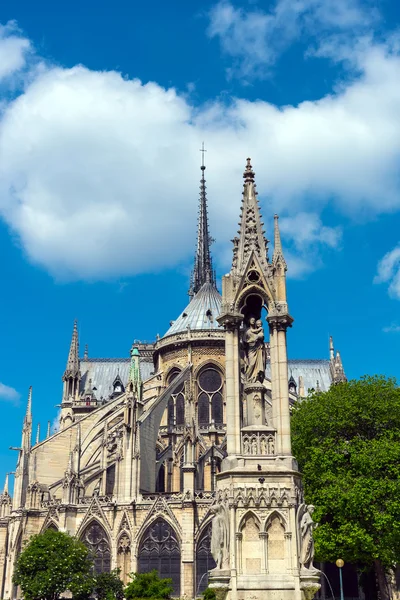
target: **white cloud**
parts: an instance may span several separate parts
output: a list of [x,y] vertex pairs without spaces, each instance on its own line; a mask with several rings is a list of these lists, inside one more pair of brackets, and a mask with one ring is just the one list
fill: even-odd
[[95,72],[82,67],[67,69],[49,67],[34,70],[22,94],[4,108],[0,124],[0,214],[17,236],[29,259],[59,278],[95,280],[127,276],[175,265],[192,256],[196,223],[200,141],[206,140],[208,165],[207,174],[211,231],[217,241],[214,252],[226,266],[231,254],[226,243],[236,231],[241,194],[241,176],[246,156],[252,156],[268,237],[272,237],[272,213],[277,212],[293,220],[281,220],[290,244],[292,271],[298,275],[317,266],[304,252],[310,247],[338,247],[341,231],[321,223],[319,215],[329,201],[344,215],[390,212],[400,208],[397,167],[400,156],[400,59],[394,47],[370,45],[363,50],[361,75],[340,90],[319,100],[281,108],[264,101],[253,102],[233,98],[229,106],[215,101],[199,107],[192,105],[189,97],[151,83],[129,80],[114,72]]
[[384,256],[378,264],[377,273],[374,279],[374,283],[389,283],[389,294],[395,298],[400,299],[400,244],[386,254]]
[[[328,48],[342,51],[347,44],[353,45],[353,40],[358,38],[369,30],[371,26],[379,21],[379,13],[356,0],[277,0],[268,12],[255,8],[248,10],[237,8],[228,0],[221,0],[210,10],[208,34],[211,38],[218,38],[223,52],[232,58],[232,64],[227,71],[229,76],[237,75],[244,81],[256,77],[265,77],[280,56],[290,45],[306,36],[308,44],[315,43],[313,53],[317,53],[321,43],[326,49],[318,55],[328,55]],[[339,59],[339,55],[329,51],[329,57]]]
[[31,49],[31,45],[28,39],[24,38],[14,21],[10,21],[5,25],[0,25],[0,81],[13,75],[22,69],[23,69],[26,63],[27,55]]
[[340,227],[330,227],[323,225],[320,217],[315,213],[310,213],[300,212],[292,216],[284,218],[280,220],[280,227],[281,235],[290,246],[285,252],[288,267],[291,277],[301,278],[322,265],[321,250],[324,247],[332,249],[337,249],[340,244],[342,236],[342,231]]
[[20,395],[15,389],[0,382],[0,400],[3,400],[15,403],[19,401]]
[[388,333],[396,333],[400,332],[400,325],[396,324],[397,323],[393,323],[389,326],[387,326],[383,328],[383,332]]

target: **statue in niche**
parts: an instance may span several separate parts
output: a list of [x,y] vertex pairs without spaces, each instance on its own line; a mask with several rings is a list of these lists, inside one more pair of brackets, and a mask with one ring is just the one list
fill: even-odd
[[260,446],[261,454],[267,454],[267,443],[265,437],[266,436],[262,436],[260,442]]
[[211,550],[211,553],[216,563],[216,566],[214,570],[229,569],[229,517],[228,512],[224,504],[219,504],[211,507],[210,511],[215,515],[212,521]]
[[274,439],[273,437],[269,437],[268,442],[268,454],[269,454],[273,455],[274,453],[275,448]]
[[244,440],[244,454],[250,454],[250,443],[248,439],[246,437]]
[[257,450],[257,442],[256,438],[253,438],[251,442],[252,454],[255,455],[258,453]]
[[244,370],[246,381],[249,383],[263,382],[265,377],[266,357],[266,352],[264,340],[264,332],[261,320],[257,320],[252,316],[249,321],[249,326],[243,334],[243,342],[245,353],[245,370]]
[[313,535],[313,533],[318,524],[314,522],[312,516],[315,509],[314,505],[306,505],[304,504],[300,506],[298,515],[300,540],[300,561],[301,569],[311,572],[315,572],[318,571],[313,565],[314,554],[315,550]]

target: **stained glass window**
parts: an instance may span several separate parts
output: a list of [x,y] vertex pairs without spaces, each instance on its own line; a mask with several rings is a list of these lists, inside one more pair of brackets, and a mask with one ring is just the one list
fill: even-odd
[[208,572],[216,567],[216,564],[212,556],[210,547],[211,541],[211,523],[203,532],[198,542],[196,549],[196,590],[195,597],[199,597],[207,587],[208,583]]
[[223,408],[222,391],[223,383],[221,375],[215,368],[207,367],[202,370],[198,378],[198,421],[199,425],[209,425],[210,421],[210,407],[211,409],[211,420],[217,425],[223,424]]
[[172,578],[173,586],[173,596],[180,596],[180,568],[181,564],[180,547],[175,532],[165,520],[159,518],[149,526],[145,532],[139,547],[138,558],[138,568],[139,572],[147,572],[156,569],[161,578]]
[[111,568],[111,554],[110,547],[107,535],[103,527],[98,522],[92,522],[85,530],[81,540],[87,547],[94,563],[94,573],[109,572]]

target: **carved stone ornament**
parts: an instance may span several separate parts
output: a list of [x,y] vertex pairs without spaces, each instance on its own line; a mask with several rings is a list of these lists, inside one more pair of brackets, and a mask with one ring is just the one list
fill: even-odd
[[229,543],[229,514],[225,503],[219,503],[211,507],[210,512],[215,515],[212,521],[211,552],[216,564],[215,570],[224,570],[229,569],[229,558],[230,554]]
[[244,351],[244,373],[246,381],[249,383],[263,382],[265,377],[266,357],[266,351],[264,339],[264,332],[261,320],[257,320],[252,316],[249,321],[249,327],[244,331],[242,340]]
[[312,516],[315,509],[314,505],[307,505],[303,504],[299,507],[297,516],[299,547],[299,555],[301,574],[311,575],[318,574],[319,570],[315,568],[313,564],[315,549],[313,533],[318,524],[314,522]]

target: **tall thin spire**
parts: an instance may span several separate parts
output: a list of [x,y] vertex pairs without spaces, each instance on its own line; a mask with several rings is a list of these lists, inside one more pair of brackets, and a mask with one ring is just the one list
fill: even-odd
[[3,491],[3,495],[8,495],[9,491],[9,473],[6,473],[4,487]]
[[63,377],[70,377],[77,376],[79,372],[79,342],[78,335],[77,320],[75,320],[74,323],[72,336],[68,358],[67,363],[66,370]]
[[38,444],[40,440],[40,423],[38,423],[37,427],[36,440],[36,444]]
[[209,232],[205,172],[206,169],[204,159],[205,154],[204,141],[201,149],[202,155],[200,189],[198,225],[197,240],[197,244],[194,263],[194,268],[192,272],[189,296],[193,297],[206,282],[210,283],[216,288],[215,274],[213,268],[210,247],[213,240],[210,236]]
[[47,429],[46,438],[49,438],[50,436],[51,427],[51,423],[49,420],[47,424]]
[[32,386],[29,387],[27,405],[25,417],[25,424],[31,424],[32,422]]

